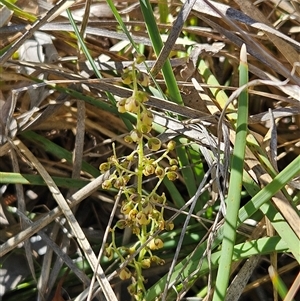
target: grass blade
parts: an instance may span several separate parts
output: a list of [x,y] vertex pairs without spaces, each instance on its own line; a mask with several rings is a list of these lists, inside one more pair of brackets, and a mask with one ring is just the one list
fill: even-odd
[[[226,205],[227,203],[227,208],[224,227],[224,236],[222,246],[222,251],[219,268],[216,281],[216,288],[214,294],[213,301],[221,301],[225,299],[226,292],[230,275],[230,269],[236,236],[236,232],[238,217],[238,213],[240,206],[242,183],[246,143],[247,128],[248,110],[248,93],[245,89],[240,95],[238,108],[237,129],[235,145],[234,147],[231,168],[231,172],[228,195]],[[240,87],[248,82],[248,73],[247,60],[246,47],[244,44],[241,49],[240,66]]]

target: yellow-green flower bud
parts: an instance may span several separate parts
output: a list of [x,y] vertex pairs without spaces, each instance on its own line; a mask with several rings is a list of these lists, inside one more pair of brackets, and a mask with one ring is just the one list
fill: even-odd
[[113,254],[114,254],[111,246],[109,246],[105,249],[104,254],[108,259],[109,261],[113,259]]
[[146,102],[148,100],[148,96],[146,92],[142,91],[136,91],[134,95],[135,95],[137,101],[141,103]]
[[133,143],[133,139],[131,138],[132,137],[128,135],[124,137],[124,141],[129,144],[132,144]]
[[142,212],[147,215],[151,214],[153,210],[153,207],[150,202],[146,201],[146,202],[142,204]]
[[165,263],[165,261],[157,256],[151,256],[150,259],[151,261],[159,265],[164,265]]
[[160,219],[157,224],[158,224],[158,228],[162,231],[165,230],[166,224],[165,220],[161,219]]
[[136,217],[138,213],[138,210],[134,209],[132,209],[128,214],[128,218],[133,221],[135,221]]
[[120,229],[124,229],[127,225],[127,224],[126,220],[118,220],[116,224],[116,227]]
[[114,157],[116,156],[112,156],[108,158],[108,162],[112,164],[118,164],[118,158]]
[[150,81],[150,79],[148,75],[143,72],[138,72],[137,79],[140,85],[144,86],[142,87],[147,87],[149,85]]
[[155,171],[155,167],[151,164],[147,164],[144,166],[143,173],[146,177],[147,176],[152,175]]
[[164,191],[160,197],[160,201],[161,203],[165,203],[166,201],[166,197]]
[[141,263],[141,267],[144,269],[150,268],[151,264],[151,260],[148,258],[146,258],[142,260]]
[[135,193],[137,191],[133,191],[131,197],[130,195],[130,200],[135,203],[139,203],[141,200],[141,196],[139,194]]
[[128,97],[130,98],[126,99],[125,106],[124,106],[126,111],[128,112],[137,113],[137,112],[139,108],[139,102],[133,97]]
[[170,158],[169,163],[171,166],[173,165],[177,166],[178,165],[178,161],[175,159],[171,159]]
[[171,181],[175,181],[178,177],[178,174],[176,172],[172,171],[168,171],[166,174],[168,179]]
[[143,124],[141,124],[140,128],[141,132],[145,134],[150,133],[151,129],[152,131],[152,126]]
[[110,164],[107,162],[102,163],[99,167],[99,168],[102,174],[103,173],[104,173],[110,169]]
[[133,208],[133,207],[132,203],[128,202],[126,203],[124,202],[121,208],[121,213],[128,215],[129,213]]
[[109,189],[112,187],[112,181],[110,180],[106,180],[102,183],[101,187],[102,185],[102,189],[108,190]]
[[126,183],[123,177],[118,177],[115,181],[114,183],[114,187],[117,189],[124,187],[126,184]]
[[163,168],[159,166],[157,166],[155,170],[155,173],[158,178],[163,178],[165,174],[165,172]]
[[158,151],[161,147],[161,142],[158,138],[154,137],[153,137],[149,139],[148,142],[148,148],[152,151]]
[[140,233],[140,228],[134,225],[132,225],[132,233],[136,235],[139,235]]
[[129,182],[130,178],[130,175],[125,174],[123,177],[125,185]]
[[126,85],[128,85],[132,83],[133,81],[133,71],[128,69],[127,67],[126,69],[122,70],[124,71],[121,77],[122,77],[122,82]]
[[174,223],[173,222],[169,222],[165,224],[165,229],[168,231],[172,231],[174,228]]
[[159,211],[155,209],[154,208],[150,215],[154,220],[158,220],[161,216],[161,215],[160,211]]
[[162,240],[159,238],[155,238],[153,239],[149,242],[148,247],[152,250],[157,250],[163,248],[164,245]]
[[135,142],[139,141],[142,137],[142,135],[139,131],[135,130],[132,130],[130,134],[131,137],[134,142]]
[[132,295],[136,294],[137,288],[137,282],[133,283],[131,283],[127,288],[128,291],[131,296],[134,296]]
[[127,112],[126,111],[125,107],[126,99],[121,99],[117,104],[118,112],[123,113]]
[[141,225],[148,225],[150,223],[150,219],[148,218],[147,218],[146,214],[142,212],[138,212],[138,214],[136,216],[136,221]]
[[157,193],[153,193],[151,197],[150,196],[150,201],[154,203],[157,203],[158,202],[160,197]]
[[170,166],[170,171],[177,171],[178,169],[178,165],[174,165]]
[[119,277],[121,280],[125,280],[130,279],[132,274],[131,274],[130,270],[126,267],[119,272]]
[[170,151],[174,150],[176,146],[176,142],[172,140],[168,142],[167,147],[168,151]]
[[141,115],[141,122],[145,125],[151,126],[154,118],[152,112],[151,112],[148,110],[144,110]]

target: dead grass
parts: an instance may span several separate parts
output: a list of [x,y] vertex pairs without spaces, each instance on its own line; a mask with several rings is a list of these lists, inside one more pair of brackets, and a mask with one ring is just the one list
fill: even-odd
[[[53,6],[45,1],[19,1],[14,3],[24,11],[42,19],[28,30],[28,15],[18,15],[16,11],[6,18],[8,12],[2,2],[0,13],[1,26],[0,89],[0,145],[1,239],[2,271],[10,280],[3,279],[3,300],[62,300],[61,285],[67,297],[73,300],[89,285],[96,263],[95,258],[81,260],[85,252],[75,239],[76,235],[67,223],[73,216],[66,216],[67,211],[57,204],[56,194],[60,196],[66,207],[70,206],[86,241],[97,255],[101,246],[115,200],[116,191],[105,191],[100,188],[103,180],[97,167],[113,154],[112,142],[119,157],[129,154],[133,148],[122,140],[128,129],[118,113],[110,94],[117,100],[131,95],[131,88],[122,84],[121,76],[123,68],[134,59],[133,49],[104,0],[93,4],[85,24],[85,44],[100,71],[102,78],[97,78],[83,53],[79,51],[77,39],[67,18],[60,16],[40,27],[44,14]],[[249,129],[259,143],[261,150],[267,153],[275,171],[281,171],[300,154],[299,128],[300,124],[300,67],[299,63],[300,37],[300,9],[298,1],[222,1],[224,7],[215,3],[221,14],[199,5],[199,0],[185,23],[176,43],[166,42],[165,48],[172,65],[185,106],[180,106],[157,95],[150,94],[149,106],[155,115],[156,126],[153,135],[160,134],[163,141],[170,140],[161,131],[160,125],[173,131],[172,136],[187,137],[186,143],[211,148],[210,142],[197,125],[204,125],[213,140],[218,136],[217,121],[226,101],[219,91],[225,91],[228,97],[238,86],[239,51],[242,43],[247,44],[250,80],[267,80],[271,82],[249,87],[250,98]],[[254,300],[263,294],[269,300],[278,300],[270,284],[267,270],[270,260],[280,273],[287,267],[282,277],[289,289],[296,276],[296,261],[289,252],[273,256],[265,255],[260,258],[253,275],[240,300]],[[150,70],[156,60],[137,0],[115,4],[133,38],[145,55]],[[220,192],[214,183],[207,181],[207,194],[201,200],[201,209],[208,200],[216,202],[211,214],[202,216],[201,222],[209,229],[218,209]],[[189,152],[188,166],[182,166],[182,170],[190,168],[194,172],[196,187],[210,165],[202,155]],[[152,268],[144,273],[149,280],[147,287],[155,284],[168,271],[176,246],[171,245],[165,251],[166,265]],[[125,285],[112,275],[120,263],[111,266],[104,258],[101,264],[119,300],[129,300]],[[248,171],[262,188],[265,184],[263,175],[266,171],[255,152],[253,163],[247,165]],[[185,178],[181,174],[176,184],[180,197],[186,202],[191,198]],[[286,187],[290,198],[294,197],[294,211],[299,202],[299,180],[295,179]],[[167,34],[176,32],[170,23],[160,24],[157,2],[153,1],[154,12],[161,32]],[[170,194],[167,187],[160,188],[167,193],[170,210],[165,213],[169,216],[180,208],[179,201]],[[78,1],[71,8],[72,15],[80,21],[84,15],[85,1]],[[198,278],[190,291],[191,297],[208,285],[206,276]],[[170,21],[175,20],[181,6],[180,2],[168,3]],[[179,257],[184,258],[193,250],[202,237],[197,241],[191,242],[182,249]],[[155,79],[164,96],[169,96],[162,76],[160,72]],[[206,71],[198,67],[200,58],[212,73],[209,77]],[[43,232],[43,242],[29,243],[28,238],[37,238]],[[150,192],[154,182],[150,179],[143,188]],[[113,223],[122,217],[120,210],[116,208]],[[134,239],[126,240],[120,230],[118,241],[128,243]],[[194,167],[203,164],[202,175],[197,175]],[[130,125],[136,120],[131,116],[124,116]],[[245,225],[252,238],[254,227]],[[193,52],[184,42],[195,43]],[[50,245],[44,255],[45,240]],[[200,84],[200,88],[191,81],[193,77]],[[288,81],[282,85],[273,84],[278,81]],[[266,236],[263,229],[257,237]],[[268,228],[268,236],[276,235]],[[228,114],[227,125],[233,122]],[[243,205],[250,199],[246,194]],[[76,258],[80,262],[79,267],[74,263]],[[234,102],[230,110],[235,110],[236,102]],[[104,300],[98,292],[97,300]],[[213,76],[219,83],[212,81]],[[260,226],[264,229],[264,220]]]

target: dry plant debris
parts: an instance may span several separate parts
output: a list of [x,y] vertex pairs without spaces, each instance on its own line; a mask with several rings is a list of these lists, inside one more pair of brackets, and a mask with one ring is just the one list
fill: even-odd
[[[239,1],[147,1],[72,1],[68,0],[48,1],[0,0],[0,211],[1,299],[10,300],[182,300],[193,297],[199,300],[229,300],[297,300],[300,231],[299,227],[300,167],[300,4],[296,1]],[[237,110],[243,90],[249,94],[248,130],[245,145],[245,159],[241,164],[243,178],[238,215],[227,296],[217,297],[217,271],[224,235],[222,231],[228,205],[228,194],[232,172],[231,160],[237,136]],[[241,45],[247,48],[248,87],[239,87]]]

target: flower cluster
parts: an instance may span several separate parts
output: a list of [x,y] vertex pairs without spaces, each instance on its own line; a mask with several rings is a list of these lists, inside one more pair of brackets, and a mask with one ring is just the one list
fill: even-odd
[[[102,185],[103,189],[115,188],[122,191],[122,197],[121,212],[125,218],[119,220],[111,230],[112,234],[112,243],[106,247],[105,255],[111,260],[115,255],[124,262],[127,256],[134,254],[137,248],[143,246],[138,255],[131,261],[127,267],[122,269],[119,274],[121,280],[132,279],[132,282],[127,289],[136,300],[142,300],[144,291],[144,279],[142,275],[142,270],[150,267],[153,263],[158,264],[164,264],[164,261],[157,256],[153,255],[153,251],[163,248],[164,244],[161,238],[157,237],[150,239],[156,230],[172,230],[175,224],[166,222],[163,215],[166,202],[166,197],[164,193],[158,194],[158,188],[165,177],[172,181],[177,179],[178,161],[169,156],[170,151],[174,150],[176,145],[174,141],[169,142],[159,158],[155,158],[144,153],[145,146],[153,153],[159,151],[162,147],[162,143],[158,138],[151,135],[153,119],[153,114],[145,105],[148,99],[147,93],[138,89],[138,85],[143,86],[148,85],[149,81],[148,76],[137,70],[134,63],[131,68],[127,68],[124,72],[122,78],[124,84],[133,86],[133,95],[118,102],[117,106],[120,113],[131,113],[136,115],[136,123],[132,131],[124,138],[126,142],[136,146],[130,155],[120,159],[115,154],[99,166],[102,173],[114,168],[110,176]],[[133,246],[129,248],[122,247],[117,247],[114,237],[115,228],[123,229],[129,227],[137,237],[139,241]],[[157,178],[156,185],[150,193],[145,193],[143,189],[143,182],[144,178],[149,176]],[[163,168],[161,162],[164,159],[168,160],[169,166]],[[137,61],[142,60],[139,57]]]

